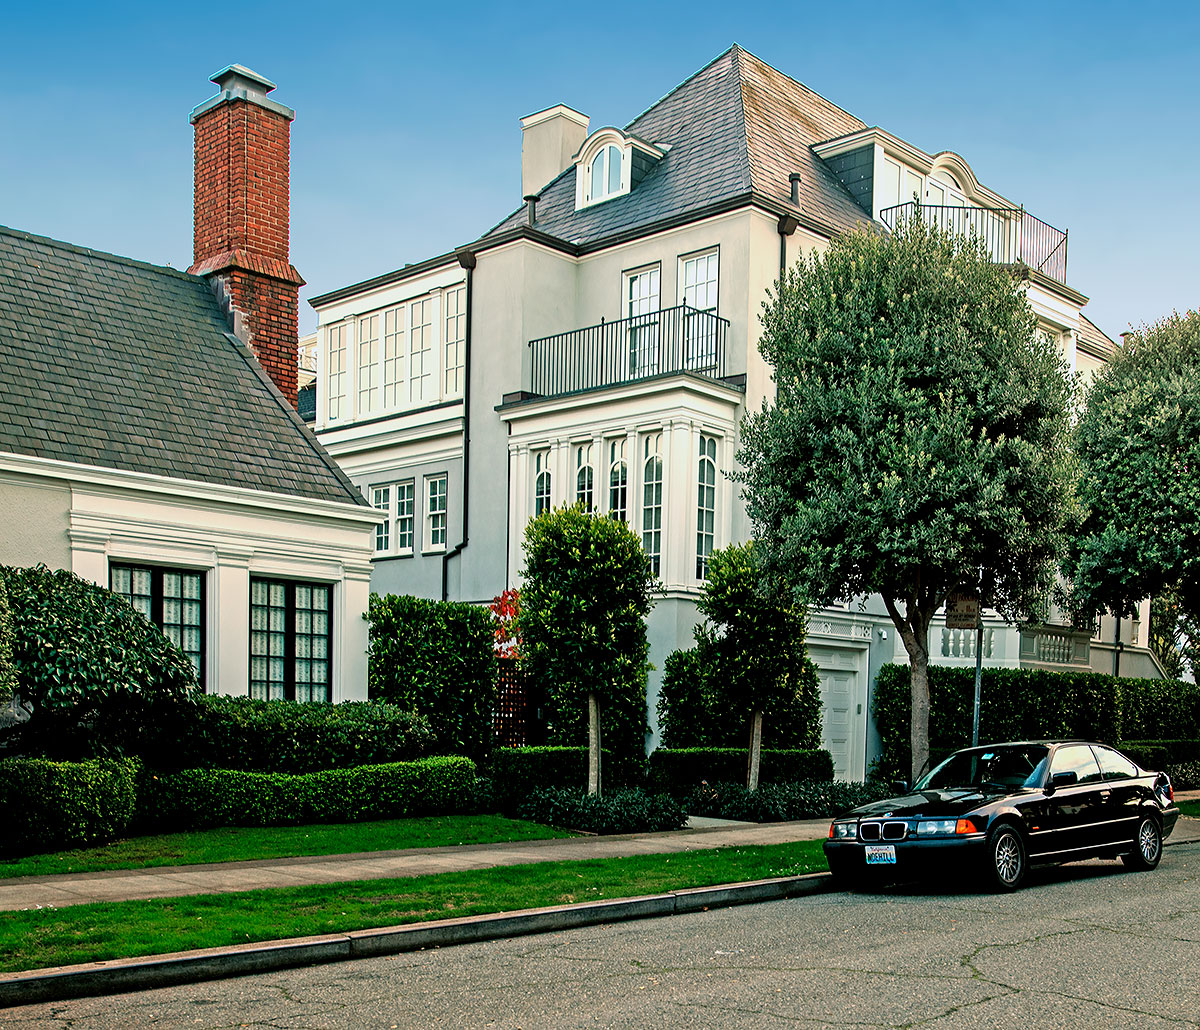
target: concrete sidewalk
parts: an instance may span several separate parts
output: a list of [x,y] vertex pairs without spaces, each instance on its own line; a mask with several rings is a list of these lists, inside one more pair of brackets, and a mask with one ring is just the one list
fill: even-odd
[[761,824],[694,818],[688,829],[655,833],[412,849],[392,851],[71,874],[0,880],[0,911],[203,894],[224,893],[337,882],[405,877],[539,862],[624,857],[753,845],[789,843],[826,837],[829,819]]

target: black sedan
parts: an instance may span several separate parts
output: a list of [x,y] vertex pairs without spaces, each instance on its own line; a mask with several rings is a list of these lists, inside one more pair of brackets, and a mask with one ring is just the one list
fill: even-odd
[[1035,741],[1005,743],[957,751],[925,776],[906,794],[853,809],[833,821],[824,848],[832,875],[848,885],[868,883],[875,879],[905,879],[936,871],[977,871],[993,889],[1017,889],[1031,864],[1053,864],[1093,857],[1120,857],[1130,869],[1152,870],[1160,860],[1163,841],[1172,832],[1179,814],[1167,775],[1143,770],[1119,752],[1105,745],[1080,741]]

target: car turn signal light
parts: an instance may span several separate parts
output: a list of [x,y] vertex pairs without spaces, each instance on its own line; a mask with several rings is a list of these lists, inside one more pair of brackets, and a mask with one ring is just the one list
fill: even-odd
[[968,819],[958,819],[956,826],[956,834],[973,834],[979,832],[972,820]]

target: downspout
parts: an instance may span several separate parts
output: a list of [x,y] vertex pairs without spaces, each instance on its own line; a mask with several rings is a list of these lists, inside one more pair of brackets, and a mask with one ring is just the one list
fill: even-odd
[[450,561],[461,554],[469,544],[469,498],[471,401],[473,274],[476,264],[476,255],[467,249],[457,252],[458,263],[465,271],[466,284],[464,358],[463,425],[462,506],[461,535],[460,542],[443,556],[441,600],[448,601],[448,574]]
[[[796,231],[799,223],[797,218],[791,215],[781,215],[778,222],[777,228],[780,235],[780,252],[779,259],[780,279],[782,283],[787,266],[786,239]],[[792,172],[789,177],[791,203],[797,208],[801,208],[800,195],[800,184],[802,180],[801,174],[797,172]]]

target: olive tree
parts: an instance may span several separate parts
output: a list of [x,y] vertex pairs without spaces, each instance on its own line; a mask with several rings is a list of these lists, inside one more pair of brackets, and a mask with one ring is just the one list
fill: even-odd
[[524,533],[525,567],[518,615],[523,667],[530,680],[544,691],[551,705],[548,729],[551,744],[571,743],[586,719],[589,754],[588,793],[601,793],[601,717],[617,752],[643,760],[647,725],[646,690],[648,645],[645,620],[651,606],[651,591],[655,581],[649,559],[637,538],[623,522],[576,507],[548,511],[531,522]]
[[741,479],[768,573],[789,584],[798,600],[821,606],[878,593],[909,655],[912,696],[912,772],[915,779],[928,762],[928,627],[951,591],[964,587],[978,592],[982,604],[1013,620],[1042,613],[1076,503],[1070,431],[1075,386],[1056,345],[1040,332],[1017,275],[992,261],[979,240],[950,234],[917,218],[886,234],[860,230],[837,237],[824,255],[813,254],[783,275],[764,305],[761,351],[773,369],[777,397],[742,423]]
[[1174,611],[1175,629],[1158,628],[1188,646],[1186,628],[1200,618],[1200,313],[1193,311],[1183,316],[1176,314],[1127,335],[1124,344],[1097,373],[1090,386],[1075,438],[1081,468],[1080,497],[1088,512],[1077,535],[1072,541],[1065,570],[1072,581],[1071,608],[1084,623],[1104,611],[1123,617],[1140,598],[1155,597]]

